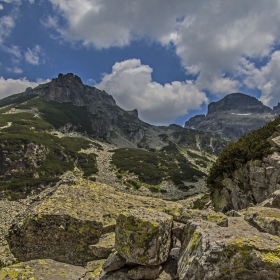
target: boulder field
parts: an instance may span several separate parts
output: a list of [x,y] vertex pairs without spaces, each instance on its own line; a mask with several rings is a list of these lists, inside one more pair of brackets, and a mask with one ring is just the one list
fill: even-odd
[[274,193],[260,205],[237,211],[231,211],[225,214],[213,211],[211,205],[207,202],[202,210],[194,209],[195,204],[192,199],[175,202],[121,193],[109,186],[80,179],[74,179],[59,182],[55,188],[39,199],[35,199],[23,212],[14,219],[5,236],[14,264],[1,264],[0,279],[60,279],[107,280],[138,279],[178,280],[241,279],[280,279],[280,211],[278,207],[278,193]]

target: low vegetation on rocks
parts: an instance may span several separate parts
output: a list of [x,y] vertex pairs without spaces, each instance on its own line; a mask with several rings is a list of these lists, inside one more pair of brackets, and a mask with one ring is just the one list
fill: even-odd
[[40,186],[46,185],[57,182],[60,175],[69,170],[73,170],[75,166],[82,170],[86,178],[97,173],[96,155],[93,153],[88,154],[84,153],[80,153],[80,149],[86,149],[92,146],[100,148],[97,144],[82,138],[65,137],[59,138],[49,132],[55,128],[40,117],[36,117],[31,113],[23,112],[8,114],[3,114],[8,109],[4,109],[0,118],[0,137],[1,141],[0,148],[0,153],[1,171],[0,178],[1,182],[0,191],[4,191],[4,197],[12,200],[26,197],[31,191],[35,191]]
[[[161,151],[153,152],[130,148],[123,148],[114,150],[114,153],[112,159],[112,163],[117,169],[119,173],[119,177],[121,177],[122,172],[130,172],[138,176],[140,182],[152,185],[160,184],[164,180],[166,181],[171,180],[178,188],[184,188],[184,182],[196,182],[198,178],[202,178],[205,174],[194,167],[178,150],[174,144],[170,143],[169,145],[161,149]],[[135,184],[136,188],[137,184]]]

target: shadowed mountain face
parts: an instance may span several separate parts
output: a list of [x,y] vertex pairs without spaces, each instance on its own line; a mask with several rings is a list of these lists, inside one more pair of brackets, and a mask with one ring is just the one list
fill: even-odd
[[[193,190],[196,183],[201,190],[201,184],[206,172],[213,161],[227,143],[209,133],[187,129],[177,125],[163,126],[158,127],[145,123],[139,119],[137,110],[126,111],[118,106],[112,96],[105,92],[83,84],[79,77],[70,73],[65,75],[60,74],[54,79],[33,89],[29,88],[24,92],[0,100],[0,197],[15,199],[24,197],[31,192],[41,190],[47,186],[54,185],[62,174],[68,171],[74,171],[85,178],[115,184],[114,177],[118,182],[118,186],[122,186],[137,190],[143,186],[154,192],[160,192],[168,198],[173,197],[181,189],[180,197],[190,195],[185,192],[192,188],[192,193],[198,192]],[[173,185],[174,192],[169,194],[169,184]],[[163,191],[160,187],[161,183],[166,187]]]
[[233,141],[250,132],[264,125],[275,118],[275,117],[280,111],[276,105],[275,110],[263,105],[260,101],[253,97],[240,93],[233,93],[228,95],[219,101],[210,103],[208,107],[208,111],[207,115],[198,115],[191,118],[185,123],[185,128],[191,128],[208,132],[217,133],[221,137],[228,140]]

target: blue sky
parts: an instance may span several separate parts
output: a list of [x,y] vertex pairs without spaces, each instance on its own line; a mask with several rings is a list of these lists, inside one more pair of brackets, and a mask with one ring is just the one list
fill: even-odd
[[217,100],[232,92],[243,92],[256,97],[269,106],[273,106],[280,102],[280,0],[265,1],[261,0],[180,0],[176,1],[166,0],[152,0],[148,1],[126,0],[0,0],[0,98],[23,91],[28,87],[34,87],[49,80],[61,73],[71,72],[81,77],[84,83],[103,89],[113,96],[121,107],[128,110],[137,108],[142,120],[158,125],[174,123],[183,124],[191,115],[205,113],[209,102]]

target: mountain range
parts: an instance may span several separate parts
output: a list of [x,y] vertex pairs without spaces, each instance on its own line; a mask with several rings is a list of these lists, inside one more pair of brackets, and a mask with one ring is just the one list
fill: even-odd
[[215,158],[226,145],[226,141],[210,133],[183,128],[177,125],[171,125],[167,127],[150,125],[140,120],[137,115],[137,110],[127,112],[118,106],[112,96],[105,92],[83,84],[79,77],[70,73],[65,75],[60,74],[54,79],[33,89],[28,87],[25,92],[10,96],[0,101],[0,129],[1,146],[0,150],[1,182],[2,197],[13,199],[27,196],[30,192],[39,191],[45,187],[58,181],[60,176],[67,171],[82,172],[84,177],[114,185],[126,191],[140,193],[145,192],[150,195],[168,198],[181,198],[205,190],[204,178],[208,169]]

